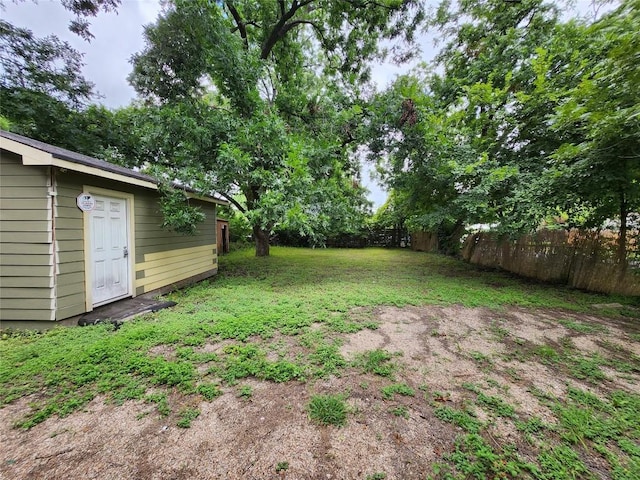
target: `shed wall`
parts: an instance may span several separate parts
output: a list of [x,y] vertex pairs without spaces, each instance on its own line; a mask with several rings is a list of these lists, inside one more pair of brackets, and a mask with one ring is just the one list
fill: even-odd
[[85,313],[85,272],[83,232],[83,212],[77,207],[76,198],[82,191],[82,185],[78,191],[78,186],[73,180],[73,175],[68,173],[62,173],[57,168],[55,174],[57,195],[54,207],[55,211],[57,266],[56,280],[57,290],[57,303],[56,320],[60,320]]
[[23,166],[20,156],[4,150],[0,150],[0,318],[3,322],[20,321],[50,321],[55,319],[54,259],[51,184],[50,168],[45,167]]
[[64,310],[62,318],[84,313],[84,291],[83,214],[75,204],[75,197],[82,192],[85,185],[126,193],[134,194],[135,273],[134,286],[136,296],[199,275],[217,272],[216,227],[216,204],[195,200],[190,201],[202,208],[207,219],[199,225],[197,234],[189,236],[167,231],[161,227],[163,219],[159,206],[159,194],[155,191],[74,172],[59,172],[56,177],[58,188],[57,220],[65,226],[64,239],[59,241],[60,261],[60,287],[64,286],[65,299],[60,299],[60,305]]

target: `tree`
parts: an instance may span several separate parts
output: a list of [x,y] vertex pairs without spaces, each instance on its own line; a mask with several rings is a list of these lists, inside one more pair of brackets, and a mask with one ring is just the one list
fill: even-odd
[[82,55],[68,44],[53,36],[37,39],[30,30],[18,28],[3,20],[0,20],[0,86],[4,96],[27,91],[40,93],[60,101],[70,107],[76,107],[88,101],[93,96],[93,84],[84,79],[80,73],[82,62]]
[[[89,154],[94,154],[95,142],[90,141],[92,135],[84,131],[81,125],[82,111],[94,97],[94,85],[83,77],[80,72],[83,66],[82,54],[53,35],[42,38],[35,37],[32,31],[12,25],[0,19],[0,114],[4,119],[4,125],[14,131],[47,142]],[[70,24],[71,30],[87,40],[91,38],[87,17],[97,15],[99,11],[113,11],[119,4],[119,0],[63,0],[62,5],[77,16]]]
[[[209,3],[176,1],[168,6],[164,16],[146,30],[147,48],[133,58],[134,68],[130,81],[141,95],[167,112],[174,109],[191,110],[199,112],[186,121],[197,136],[187,132],[167,114],[168,123],[159,123],[163,138],[181,139],[172,157],[167,157],[168,150],[159,150],[148,160],[201,188],[225,192],[238,208],[245,211],[253,229],[257,255],[269,255],[269,234],[278,225],[286,225],[306,235],[321,234],[322,228],[339,216],[343,218],[354,217],[363,206],[363,191],[353,181],[359,170],[349,155],[352,123],[359,113],[352,93],[345,94],[338,86],[349,86],[368,77],[368,60],[380,55],[379,39],[410,38],[422,16],[420,1],[386,2],[307,0],[260,2],[246,0]],[[232,196],[238,190],[247,202],[241,206]],[[215,94],[202,101],[203,94],[212,87]],[[175,137],[177,131],[186,133],[186,137]],[[408,54],[406,49],[395,54]]]
[[569,68],[579,81],[571,88],[566,88],[558,93],[559,104],[552,119],[552,129],[563,134],[574,132],[578,134],[561,145],[552,155],[554,162],[549,173],[555,200],[564,207],[569,202],[585,211],[584,222],[587,226],[600,226],[605,220],[617,217],[621,220],[617,258],[625,265],[628,215],[632,212],[640,210],[640,71],[638,67],[638,53],[640,49],[640,39],[637,34],[640,29],[640,0],[624,0],[620,6],[590,26],[583,28],[583,61]]
[[408,228],[415,230],[430,230],[436,232],[444,249],[453,252],[462,233],[465,222],[477,217],[483,217],[486,213],[479,214],[488,199],[479,197],[465,182],[469,172],[480,165],[483,159],[470,145],[467,132],[457,125],[457,116],[450,116],[437,105],[437,100],[429,91],[430,74],[420,76],[415,73],[400,78],[385,92],[375,96],[368,105],[369,117],[360,135],[368,139],[369,159],[376,162],[381,179],[393,193],[394,210],[403,217]]

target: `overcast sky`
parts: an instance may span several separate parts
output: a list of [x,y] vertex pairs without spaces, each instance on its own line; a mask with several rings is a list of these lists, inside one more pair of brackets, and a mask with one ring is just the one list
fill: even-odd
[[[94,37],[89,43],[68,31],[69,22],[74,16],[63,8],[59,1],[41,0],[37,3],[28,0],[16,3],[6,0],[4,11],[0,11],[0,16],[16,26],[31,29],[38,38],[53,34],[68,42],[76,49],[84,54],[85,66],[83,70],[84,77],[95,84],[97,92],[102,96],[95,101],[112,109],[128,105],[135,97],[135,92],[126,79],[131,71],[130,57],[144,48],[143,33],[143,26],[154,22],[160,12],[160,4],[158,0],[123,0],[117,12],[101,13],[95,18],[91,18],[91,31]],[[397,74],[406,70],[406,66],[402,68],[388,64],[374,66],[373,76],[380,89],[391,83]],[[369,197],[376,209],[386,201],[386,193],[370,177],[370,170],[366,164],[363,173],[363,182],[370,191]],[[426,39],[423,40],[427,54],[422,60],[429,60],[431,56]]]

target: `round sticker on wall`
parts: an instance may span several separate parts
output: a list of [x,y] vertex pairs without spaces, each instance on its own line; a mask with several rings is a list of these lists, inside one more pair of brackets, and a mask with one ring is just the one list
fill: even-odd
[[93,196],[87,193],[83,193],[77,196],[77,205],[79,209],[85,212],[92,211],[95,207],[95,200]]

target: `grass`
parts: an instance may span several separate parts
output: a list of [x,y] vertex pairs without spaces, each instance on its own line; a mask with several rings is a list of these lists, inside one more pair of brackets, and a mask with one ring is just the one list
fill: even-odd
[[328,425],[343,426],[346,424],[347,408],[344,395],[317,395],[312,397],[308,405],[308,411],[310,419],[324,426]]
[[391,361],[393,355],[385,350],[377,349],[360,354],[354,363],[354,365],[360,368],[363,373],[370,373],[384,377],[391,377],[398,366]]
[[[607,383],[603,367],[630,374],[640,371],[640,359],[618,351],[615,358],[583,354],[569,344],[533,345],[511,335],[501,317],[507,306],[586,312],[593,303],[605,303],[602,296],[525,281],[495,272],[488,272],[447,257],[399,250],[311,250],[274,247],[270,258],[255,258],[252,251],[237,251],[222,258],[219,276],[170,295],[179,305],[125,323],[117,330],[111,324],[80,328],[57,328],[44,333],[3,332],[0,342],[0,407],[29,396],[29,404],[16,426],[28,429],[52,416],[67,416],[100,395],[116,405],[135,398],[148,404],[161,416],[171,416],[181,428],[188,428],[199,414],[197,402],[212,401],[228,391],[249,403],[260,401],[260,392],[242,381],[251,378],[275,383],[298,382],[312,386],[330,376],[353,376],[360,395],[379,389],[384,400],[401,400],[403,405],[380,409],[406,419],[410,410],[456,427],[457,438],[434,468],[433,478],[589,478],[582,459],[595,455],[609,465],[612,479],[632,478],[640,469],[639,396],[612,390],[605,399],[572,388],[566,398],[555,398],[547,392],[532,391],[557,416],[557,423],[544,423],[541,419],[520,414],[497,382],[462,386],[463,401],[453,400],[450,392],[432,392],[426,376],[419,395],[405,382],[402,356],[380,348],[369,350],[349,361],[339,352],[345,333],[377,328],[373,313],[376,306],[458,305],[493,309],[497,314],[487,330],[494,339],[512,346],[521,362],[539,362],[589,385]],[[346,425],[348,412],[345,395],[313,395],[307,406],[308,418],[321,425]],[[509,444],[497,444],[488,432],[498,419],[525,435],[535,453],[525,462]],[[608,330],[595,324],[562,319],[557,322],[578,335],[606,335]],[[484,372],[500,367],[496,356],[474,351],[465,354]],[[606,301],[632,306],[635,299],[606,297]],[[284,473],[289,464],[282,461],[276,469]],[[517,380],[516,368],[504,372]],[[640,342],[640,335],[632,333],[629,341]],[[440,338],[436,327],[430,335]]]
[[403,383],[399,384],[394,384],[382,387],[381,392],[385,400],[391,400],[395,394],[405,396],[415,396],[415,391],[407,385]]
[[177,422],[177,426],[181,428],[190,428],[192,421],[196,419],[200,415],[200,411],[198,409],[188,407],[184,409],[179,413],[179,419]]

